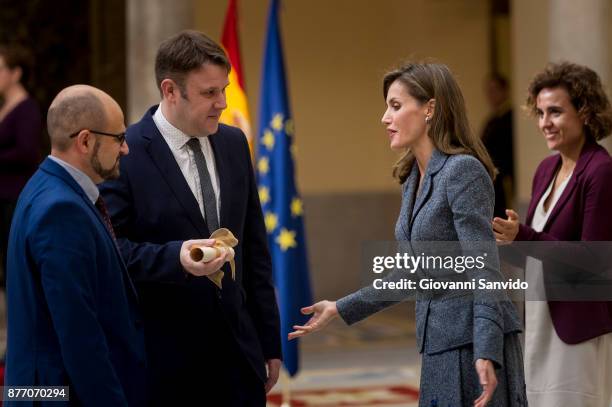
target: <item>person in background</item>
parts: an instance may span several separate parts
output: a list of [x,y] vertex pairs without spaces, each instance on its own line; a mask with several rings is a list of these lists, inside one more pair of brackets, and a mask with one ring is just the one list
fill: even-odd
[[491,109],[491,113],[482,132],[482,140],[494,164],[498,170],[498,174],[494,182],[495,199],[494,216],[505,216],[505,209],[512,204],[514,185],[514,159],[513,136],[513,113],[509,96],[508,80],[499,74],[492,74],[487,78],[485,89],[486,96]]
[[[417,244],[421,242],[458,242],[468,246],[478,242],[494,248],[495,244],[490,222],[493,216],[493,180],[495,169],[480,139],[470,131],[462,93],[450,71],[444,64],[411,63],[388,73],[383,80],[383,91],[387,107],[382,118],[392,149],[405,152],[393,171],[403,189],[402,204],[395,231],[397,240]],[[419,401],[419,407],[446,406],[468,407],[501,406],[519,407],[527,405],[524,390],[522,351],[518,336],[520,326],[514,305],[505,298],[484,298],[479,292],[456,293],[448,289],[434,300],[421,292],[416,293],[417,346],[422,355],[422,362]],[[305,326],[294,326],[295,331],[289,334],[290,340],[322,329],[339,315],[349,326],[399,301],[382,300],[375,287],[369,286],[336,301],[322,301],[301,310],[303,314],[314,314]]]
[[[534,77],[528,88],[527,106],[537,118],[538,126],[549,149],[558,153],[543,159],[534,175],[531,199],[525,223],[520,223],[517,213],[510,209],[506,211],[507,218],[495,217],[492,223],[497,241],[504,243],[515,241],[549,242],[564,241],[612,241],[612,187],[612,159],[606,150],[596,142],[612,133],[612,108],[597,73],[586,66],[565,62],[550,65]],[[526,301],[525,353],[525,365],[528,401],[531,406],[579,407],[610,407],[612,391],[612,302]],[[528,256],[526,260],[526,272],[533,285],[554,287],[562,269],[551,261]]]
[[42,128],[42,119],[38,104],[28,93],[26,86],[29,80],[31,65],[31,57],[25,49],[15,45],[0,45],[0,260],[2,276],[0,280],[0,285],[5,286],[5,269],[7,258],[8,235],[12,216],[18,196],[27,181],[36,170],[39,160],[39,153]]

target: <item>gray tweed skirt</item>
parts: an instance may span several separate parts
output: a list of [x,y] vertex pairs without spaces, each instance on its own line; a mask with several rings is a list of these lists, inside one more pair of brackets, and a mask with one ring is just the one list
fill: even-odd
[[[482,392],[474,362],[472,344],[460,348],[433,355],[422,354],[422,362],[419,407],[471,407]],[[504,368],[495,369],[498,383],[492,400],[488,403],[488,407],[526,407],[527,403],[523,364],[523,356],[518,334],[514,333],[504,335]]]

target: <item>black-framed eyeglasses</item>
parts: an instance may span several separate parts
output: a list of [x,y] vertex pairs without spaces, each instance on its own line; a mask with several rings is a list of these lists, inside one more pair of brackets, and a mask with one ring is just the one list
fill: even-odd
[[73,138],[77,136],[81,131],[86,130],[87,130],[92,133],[107,136],[112,137],[118,140],[121,146],[125,142],[126,138],[126,133],[124,132],[115,134],[111,133],[94,130],[84,129],[82,129],[70,135],[69,138]]

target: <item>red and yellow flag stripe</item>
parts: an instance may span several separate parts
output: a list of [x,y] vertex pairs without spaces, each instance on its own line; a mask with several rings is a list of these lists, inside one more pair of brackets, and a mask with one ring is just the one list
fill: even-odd
[[221,41],[221,43],[228,55],[232,68],[229,77],[230,84],[226,90],[227,108],[223,113],[220,120],[223,123],[241,128],[247,137],[251,150],[253,151],[251,124],[244,83],[244,77],[242,71],[238,33],[238,19],[237,0],[229,0],[228,7],[225,19]]

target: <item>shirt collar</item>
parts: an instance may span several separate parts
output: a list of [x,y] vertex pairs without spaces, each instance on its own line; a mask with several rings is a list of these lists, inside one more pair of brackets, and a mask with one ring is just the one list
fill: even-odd
[[191,137],[170,123],[163,114],[161,104],[160,104],[158,108],[153,115],[153,119],[159,130],[171,149],[172,150],[179,150],[193,137]]
[[99,191],[97,187],[90,177],[80,170],[63,160],[55,156],[49,155],[48,158],[49,158],[64,168],[68,172],[84,191],[91,202],[95,204],[99,196]]

